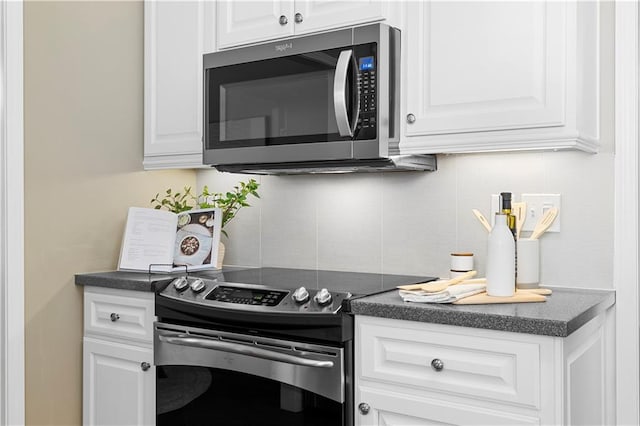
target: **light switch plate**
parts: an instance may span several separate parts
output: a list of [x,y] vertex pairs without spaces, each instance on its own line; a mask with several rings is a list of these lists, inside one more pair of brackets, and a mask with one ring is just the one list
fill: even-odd
[[561,207],[560,209],[561,198],[561,194],[522,194],[521,201],[526,203],[526,218],[523,226],[522,231],[533,231],[534,227],[542,217],[546,211],[553,207],[558,208],[559,213],[550,228],[545,232],[560,232],[561,226]]

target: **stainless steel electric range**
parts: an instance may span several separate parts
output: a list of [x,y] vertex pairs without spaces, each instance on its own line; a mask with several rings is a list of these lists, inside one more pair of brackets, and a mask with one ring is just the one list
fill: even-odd
[[398,285],[422,282],[435,279],[430,277],[276,268],[257,268],[208,273],[174,279],[156,295],[155,354],[157,381],[157,425],[267,425],[344,426],[353,424],[353,319],[349,312],[349,302],[355,298],[393,289]]

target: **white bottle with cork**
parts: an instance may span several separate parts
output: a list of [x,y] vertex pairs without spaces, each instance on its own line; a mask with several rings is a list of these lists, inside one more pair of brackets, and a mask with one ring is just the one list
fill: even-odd
[[515,289],[515,241],[507,223],[507,215],[500,213],[496,213],[495,218],[495,224],[488,238],[488,245],[486,275],[487,282],[486,287],[487,294],[490,296],[509,297],[514,295]]

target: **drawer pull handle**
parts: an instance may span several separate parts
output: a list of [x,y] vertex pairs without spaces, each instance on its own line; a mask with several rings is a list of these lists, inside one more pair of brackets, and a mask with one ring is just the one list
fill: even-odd
[[111,313],[110,316],[111,321],[114,322],[120,319],[120,318],[119,314],[115,313]]
[[416,117],[415,115],[410,113],[410,114],[407,115],[407,121],[410,125],[411,124],[415,123],[416,119]]
[[360,403],[358,407],[361,414],[366,415],[369,413],[370,409],[370,408],[369,404],[362,402],[364,403]]
[[142,362],[141,365],[141,369],[144,371],[146,371],[150,369],[150,364],[147,362]]
[[302,23],[303,21],[303,15],[300,13],[296,13],[294,17],[296,19],[294,19],[296,23]]
[[288,22],[288,20],[286,16],[285,15],[281,15],[279,18],[279,24],[283,26],[287,24]]
[[444,364],[442,360],[436,358],[431,361],[431,365],[434,370],[438,372],[442,371],[444,367]]

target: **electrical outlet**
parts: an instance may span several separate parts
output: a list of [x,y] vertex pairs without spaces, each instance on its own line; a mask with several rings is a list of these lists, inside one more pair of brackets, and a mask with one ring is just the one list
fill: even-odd
[[[561,211],[560,206],[561,198],[561,194],[522,194],[521,201],[526,203],[526,218],[523,226],[522,231],[533,231],[536,225],[546,212],[548,210],[553,207],[557,208]],[[551,227],[545,232],[560,232],[560,213],[554,221]]]

